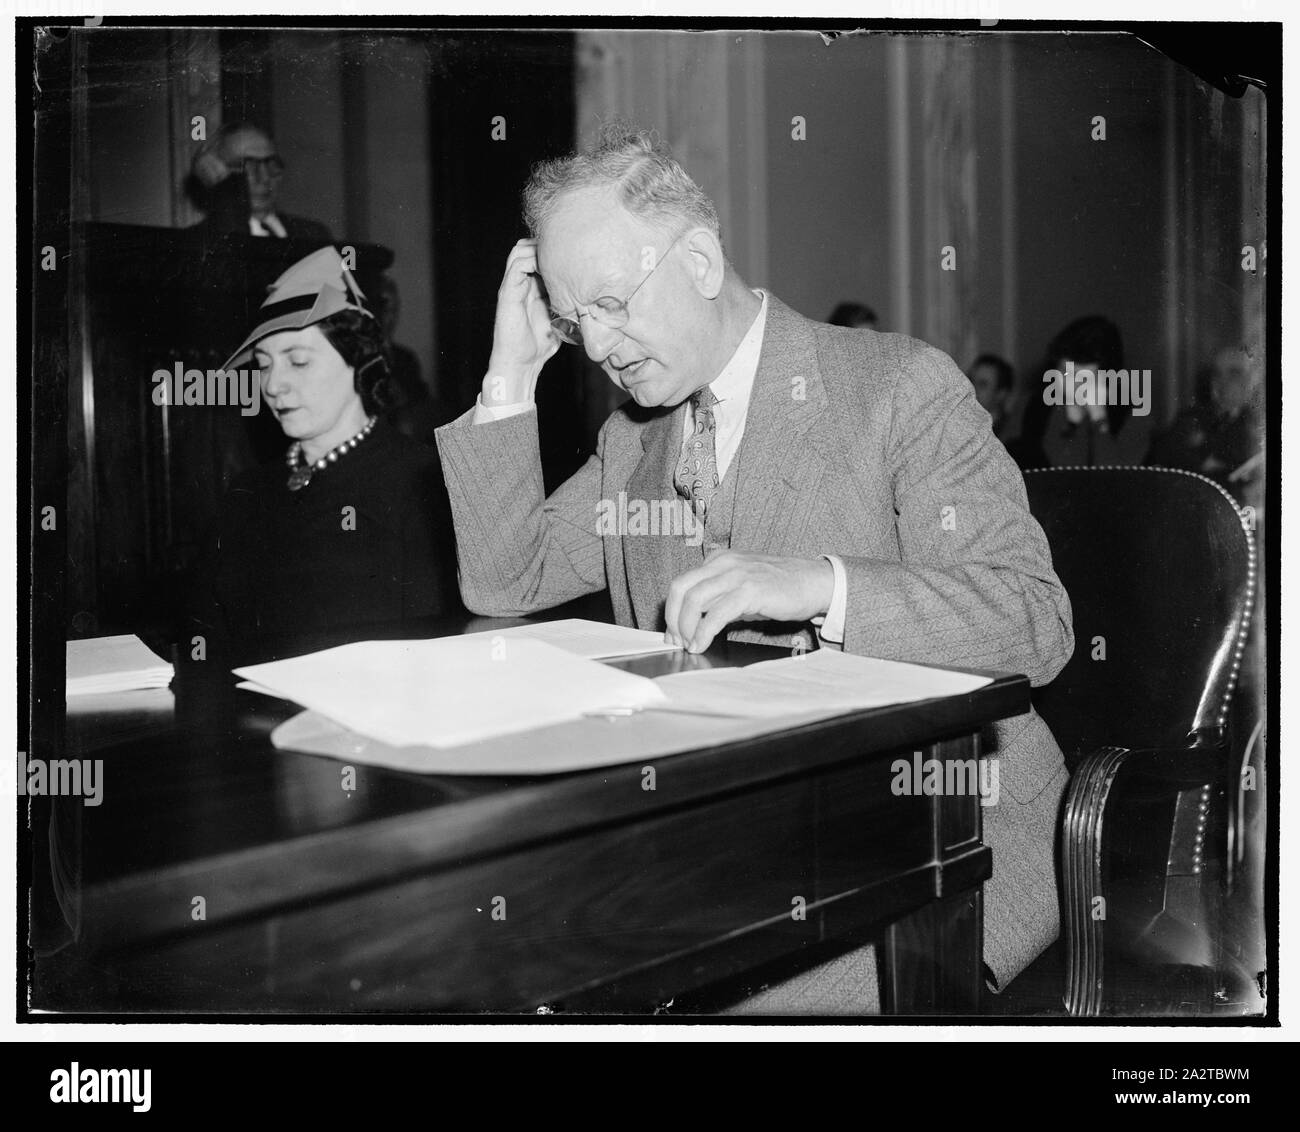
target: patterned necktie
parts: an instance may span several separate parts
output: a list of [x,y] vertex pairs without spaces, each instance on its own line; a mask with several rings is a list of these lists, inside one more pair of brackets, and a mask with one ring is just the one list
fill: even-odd
[[685,440],[674,478],[675,489],[686,500],[690,501],[698,516],[703,519],[719,485],[716,449],[716,425],[713,407],[718,401],[709,387],[705,386],[690,397],[695,427]]

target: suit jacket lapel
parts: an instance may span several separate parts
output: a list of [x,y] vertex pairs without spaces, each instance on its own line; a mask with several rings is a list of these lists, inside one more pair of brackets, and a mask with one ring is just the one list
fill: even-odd
[[819,441],[831,439],[825,429],[814,429],[827,408],[827,399],[818,366],[814,338],[804,319],[769,294],[767,323],[737,463],[737,483],[730,545],[737,550],[766,551],[793,547],[810,518],[816,490],[826,463]]

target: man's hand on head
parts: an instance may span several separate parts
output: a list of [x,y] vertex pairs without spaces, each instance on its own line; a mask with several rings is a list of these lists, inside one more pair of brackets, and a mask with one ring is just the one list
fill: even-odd
[[551,327],[550,316],[539,282],[535,239],[520,239],[510,251],[499,291],[495,318],[492,353],[482,389],[482,403],[492,408],[534,400],[537,377],[544,364],[559,348],[560,340]]
[[665,605],[666,640],[698,653],[708,648],[717,634],[733,622],[761,620],[803,622],[827,612],[834,594],[834,568],[825,558],[814,559],[721,550],[715,552],[699,567],[681,574],[670,584]]

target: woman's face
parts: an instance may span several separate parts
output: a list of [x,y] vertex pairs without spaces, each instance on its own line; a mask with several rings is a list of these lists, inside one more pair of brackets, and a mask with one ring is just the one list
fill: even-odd
[[363,427],[367,419],[360,397],[354,386],[354,372],[315,325],[302,329],[277,332],[259,341],[254,350],[255,363],[260,371],[263,396],[286,436],[302,442],[305,456],[314,459],[351,437]]

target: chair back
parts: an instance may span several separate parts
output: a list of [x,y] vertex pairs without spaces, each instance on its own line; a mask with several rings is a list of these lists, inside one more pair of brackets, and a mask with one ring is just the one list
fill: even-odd
[[1211,741],[1221,733],[1238,676],[1255,597],[1256,553],[1251,523],[1223,488],[1201,475],[1171,469],[1138,467],[1063,468],[1034,470],[1024,474],[1031,511],[1048,536],[1054,568],[1072,603],[1075,647],[1071,660],[1051,684],[1035,690],[1034,701],[1070,761],[1100,746],[1183,746],[1193,734]]

